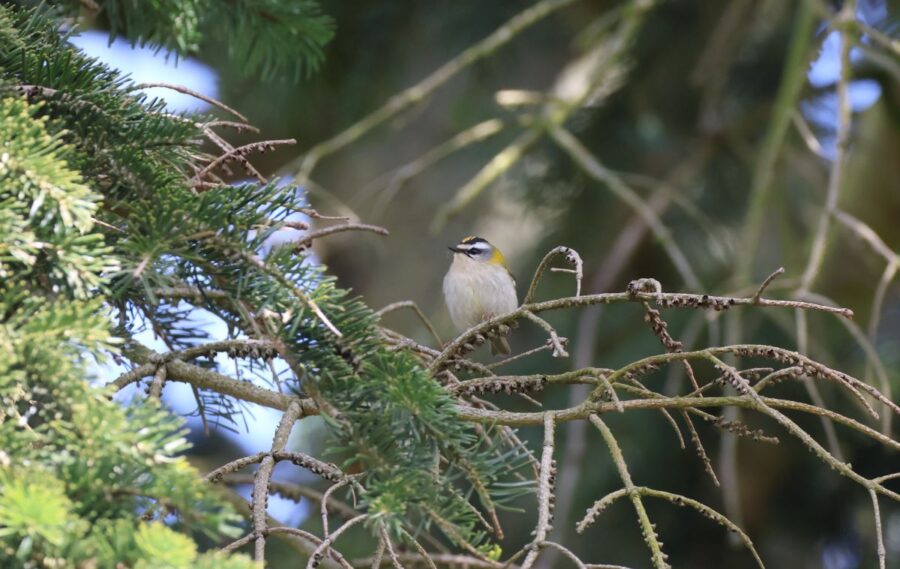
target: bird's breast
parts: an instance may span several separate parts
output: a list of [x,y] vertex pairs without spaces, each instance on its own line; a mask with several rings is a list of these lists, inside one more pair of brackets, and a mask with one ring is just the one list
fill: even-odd
[[445,299],[453,322],[458,329],[465,330],[488,318],[514,310],[517,306],[517,299],[514,281],[506,269],[500,266],[483,263],[466,262],[464,266],[456,266],[456,260],[444,280],[443,286]]

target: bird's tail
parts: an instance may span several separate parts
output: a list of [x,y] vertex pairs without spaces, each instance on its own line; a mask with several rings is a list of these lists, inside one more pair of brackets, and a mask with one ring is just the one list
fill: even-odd
[[491,351],[492,355],[507,355],[511,353],[511,350],[508,342],[506,338],[501,336],[496,338],[492,339],[491,344]]

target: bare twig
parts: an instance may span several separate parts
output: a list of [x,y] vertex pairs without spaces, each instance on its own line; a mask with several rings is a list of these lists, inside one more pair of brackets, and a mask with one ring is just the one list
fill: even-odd
[[765,291],[774,280],[776,278],[785,272],[784,267],[779,267],[766,278],[762,283],[753,296],[754,303],[759,302],[762,296]]
[[264,152],[273,148],[278,145],[291,145],[296,144],[296,140],[292,139],[281,139],[277,140],[269,140],[251,143],[243,146],[234,148],[226,152],[213,160],[194,175],[193,182],[200,182],[204,177],[229,160],[236,160],[242,163],[248,162],[244,155],[256,152]]
[[306,569],[315,569],[319,564],[324,555],[330,550],[331,546],[345,531],[368,518],[369,514],[362,514],[353,518],[345,523],[322,541],[313,553],[306,566]]
[[620,448],[613,434],[603,421],[596,415],[591,415],[589,419],[600,431],[609,449],[614,463],[625,486],[625,494],[629,497],[636,512],[643,537],[651,552],[651,558],[655,569],[665,569],[670,567],[667,561],[667,556],[662,550],[662,545],[659,541],[653,525],[650,521],[641,499],[641,494],[633,483]]
[[328,488],[324,494],[320,503],[320,511],[323,529],[323,534],[325,538],[328,538],[330,533],[329,531],[328,514],[327,504],[332,493],[352,482],[350,478],[344,478]]
[[414,537],[409,532],[404,529],[401,529],[401,533],[412,543],[414,547],[417,551],[422,557],[425,561],[430,569],[437,569],[434,561],[431,556]]
[[530,569],[538,558],[540,551],[538,544],[545,541],[551,528],[553,500],[556,466],[553,457],[555,438],[555,421],[553,413],[546,413],[543,420],[544,428],[544,437],[539,480],[538,485],[538,517],[534,541],[522,565],[522,569]]
[[162,392],[167,376],[167,366],[161,362],[157,368],[152,382],[148,391],[148,396],[158,400],[161,398]]
[[522,316],[536,323],[548,333],[553,350],[552,355],[555,357],[568,357],[568,353],[565,349],[564,345],[567,339],[559,336],[553,327],[548,322],[529,311],[523,311]]
[[678,506],[688,506],[693,508],[706,517],[724,526],[729,530],[737,534],[753,556],[758,566],[762,569],[764,569],[764,565],[749,537],[736,525],[726,517],[698,501],[680,495],[643,487],[638,490],[642,495],[660,498],[667,500]]
[[388,305],[377,311],[375,314],[382,318],[385,314],[404,308],[408,308],[414,311],[422,323],[424,324],[435,341],[438,347],[442,346],[443,342],[433,325],[423,312],[414,301],[400,301]]
[[[252,507],[252,524],[255,537],[254,558],[259,563],[263,563],[265,559],[265,548],[266,542],[265,533],[268,528],[267,524],[266,511],[269,494],[269,485],[275,464],[275,458],[270,454],[262,459],[254,481]],[[284,413],[275,433],[272,444],[271,451],[273,453],[283,450],[287,442],[294,423],[302,416],[302,407],[295,402],[290,404]]]
[[886,553],[883,536],[881,515],[878,501],[878,497],[875,491],[870,488],[869,493],[873,507],[873,511],[875,523],[875,528],[877,548],[876,550],[879,563],[879,569],[885,569],[886,565]]
[[567,262],[575,267],[574,271],[576,283],[576,290],[575,297],[580,296],[581,292],[583,276],[583,262],[579,254],[574,249],[562,246],[557,246],[547,253],[539,264],[536,270],[522,304],[527,304],[533,301],[537,286],[542,276],[553,257],[560,255],[565,256]]
[[549,541],[544,541],[537,544],[538,547],[551,547],[559,551],[574,564],[580,569],[587,569],[587,565],[582,562],[571,550],[555,542]]
[[140,90],[154,88],[162,88],[172,90],[180,93],[185,94],[208,103],[225,111],[235,116],[245,123],[249,122],[248,118],[234,109],[215,99],[181,85],[161,82],[152,82],[150,83],[143,83],[134,85],[129,89],[134,90]]
[[314,240],[334,234],[349,231],[365,231],[374,233],[385,236],[389,235],[389,231],[382,227],[370,224],[352,223],[346,223],[344,224],[336,225],[312,231],[293,243],[292,246],[297,250],[306,249],[312,244]]

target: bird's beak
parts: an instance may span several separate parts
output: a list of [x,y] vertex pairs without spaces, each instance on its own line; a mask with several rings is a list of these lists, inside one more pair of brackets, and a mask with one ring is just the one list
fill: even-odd
[[448,247],[449,250],[455,253],[465,253],[465,251],[457,247]]

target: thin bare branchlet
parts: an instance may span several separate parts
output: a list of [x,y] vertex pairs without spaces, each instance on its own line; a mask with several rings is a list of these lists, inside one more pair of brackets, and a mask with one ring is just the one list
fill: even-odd
[[550,377],[545,375],[532,375],[528,376],[497,376],[467,380],[448,387],[451,392],[458,395],[467,395],[493,393],[503,393],[507,394],[520,393],[527,391],[542,391],[550,381]]
[[779,267],[766,278],[759,287],[753,297],[754,302],[758,302],[762,297],[763,294],[766,290],[777,277],[783,274],[786,270],[782,267]]
[[622,453],[617,441],[611,431],[598,415],[591,415],[590,420],[600,431],[609,450],[614,463],[625,486],[625,493],[631,501],[637,515],[643,538],[650,550],[652,563],[656,569],[666,569],[670,567],[667,561],[667,555],[663,552],[661,543],[655,531],[655,525],[651,523],[643,504],[640,493],[633,483]]
[[[695,450],[703,465],[705,471],[710,477],[714,485],[719,487],[720,483],[716,474],[713,468],[712,463],[708,456],[697,431],[690,416],[687,411],[682,410],[682,416],[687,424],[691,440],[694,445]],[[682,442],[682,449],[684,447]]]
[[[401,529],[401,534],[410,542],[426,563],[430,569],[437,569],[435,562],[432,557],[416,539],[406,529]],[[397,559],[397,563],[399,566],[399,561],[395,554],[394,559]],[[387,543],[390,543],[389,539]]]
[[163,363],[157,364],[157,369],[154,374],[152,382],[149,387],[148,392],[148,397],[158,400],[160,399],[167,376],[167,366]]
[[556,330],[545,320],[541,318],[529,311],[524,311],[522,314],[525,318],[537,324],[548,333],[553,350],[552,353],[553,357],[568,357],[569,355],[565,348],[565,344],[568,342],[567,338],[561,337],[557,334]]
[[347,530],[359,523],[364,521],[369,518],[369,514],[361,514],[355,517],[341,525],[340,527],[324,539],[322,541],[310,557],[305,569],[314,569],[319,566],[322,560],[332,547],[332,544]]
[[247,117],[217,99],[210,97],[181,85],[161,82],[153,82],[149,83],[142,83],[131,86],[129,90],[141,90],[155,88],[162,88],[172,90],[180,93],[185,94],[212,105],[233,115],[239,119],[244,124],[249,122]]
[[900,263],[900,256],[888,246],[875,230],[863,221],[840,209],[835,209],[833,213],[835,219],[847,228],[859,238],[868,244],[872,250],[880,256],[888,263]]
[[[616,410],[621,413],[624,413],[624,409],[615,389],[607,378],[607,373],[612,370],[603,370],[604,373],[599,373],[595,376],[605,389],[604,393],[615,406]],[[680,431],[679,436],[680,438]]]
[[245,131],[257,134],[261,131],[258,128],[250,124],[241,122],[221,120],[213,120],[203,123],[203,126],[209,128],[221,127],[233,129],[237,131]]
[[533,541],[522,565],[522,569],[530,569],[536,561],[540,553],[539,544],[545,541],[552,527],[553,515],[553,509],[555,498],[556,463],[553,457],[555,442],[555,419],[553,413],[544,413],[544,436],[537,496],[538,504],[538,518]]
[[273,454],[282,451],[287,443],[291,431],[295,423],[302,415],[302,409],[300,405],[292,402],[284,413],[274,435],[270,454],[263,458],[257,471],[253,488],[251,508],[252,514],[252,528],[255,535],[254,544],[254,559],[259,563],[263,563],[265,559],[266,538],[265,533],[268,528],[266,514],[269,495],[269,485],[276,461]]
[[681,495],[649,488],[642,487],[637,490],[642,495],[660,498],[668,501],[678,506],[685,506],[693,508],[706,517],[720,524],[730,531],[736,534],[751,553],[758,566],[763,569],[765,567],[754,546],[749,537],[736,525],[726,517],[700,502]]
[[751,439],[758,442],[764,442],[772,444],[777,444],[781,441],[777,437],[766,435],[764,431],[760,429],[752,429],[742,422],[735,420],[729,420],[723,417],[710,414],[698,409],[692,409],[691,412],[698,415],[716,427],[740,437]]
[[487,365],[488,369],[492,370],[501,367],[518,360],[540,352],[546,351],[552,349],[552,345],[549,339],[542,345],[522,352]]
[[[315,545],[320,545],[324,541],[313,533],[297,528],[282,526],[271,526],[262,533],[269,535],[285,534],[299,537]],[[353,567],[340,552],[332,548],[327,553],[329,559],[337,562],[339,566],[345,569],[353,569]]]
[[[382,537],[379,541],[376,551],[370,566],[372,569],[376,569],[380,566],[383,559],[384,553],[386,549],[386,540]],[[402,566],[399,566],[399,564],[395,564],[395,568],[402,569]]]
[[571,550],[553,541],[544,541],[535,545],[541,548],[550,547],[558,550],[567,558],[580,569],[587,569],[587,565],[580,560]]
[[344,478],[329,487],[323,495],[322,499],[320,502],[320,512],[322,523],[324,537],[329,537],[329,518],[327,505],[332,494],[350,483],[352,479]]
[[[691,415],[697,416],[716,427],[741,437],[749,438],[755,441],[775,444],[779,443],[779,438],[766,435],[761,429],[752,429],[740,421],[730,420],[720,416],[713,415],[698,408],[687,407],[682,410]],[[663,394],[648,389],[638,384],[631,385],[620,383],[619,387],[624,391],[635,394],[641,397],[650,399],[665,398]],[[694,397],[696,394],[689,394],[688,397]],[[741,375],[746,374],[742,370]]]
[[573,249],[569,247],[557,246],[547,253],[538,265],[523,301],[524,305],[532,302],[538,285],[540,280],[552,259],[557,256],[562,255],[569,264],[574,266],[573,273],[575,275],[576,287],[575,297],[580,297],[583,278],[583,262],[580,255]]
[[[389,559],[383,559],[378,567],[385,567],[389,565],[397,569],[407,569],[424,565],[430,568],[432,562],[437,567],[476,569],[520,569],[518,565],[511,563],[503,564],[462,554],[436,553],[430,553],[426,559],[419,553],[410,552],[396,553],[396,561]],[[373,559],[373,557],[351,561],[355,567],[372,566]]]
[[387,314],[405,308],[411,309],[425,326],[438,346],[444,345],[436,329],[424,313],[414,301],[409,300],[392,303],[375,312],[376,315],[383,318]]
[[[208,140],[214,144],[227,155],[235,152],[235,148],[232,144],[212,130],[211,125],[198,125],[201,129]],[[226,182],[214,173],[210,171],[206,176],[206,180],[199,180],[195,177],[192,181],[192,186],[195,191],[202,192],[214,188],[226,186]],[[242,164],[248,174],[253,176],[259,182],[264,183],[268,180],[253,165],[250,161],[245,159]],[[227,175],[233,175],[227,163],[222,163],[222,170]],[[201,167],[195,166],[195,175],[204,169]]]
[[684,438],[680,427],[673,417],[669,411],[665,409],[660,410],[661,413],[672,428],[672,429],[675,434],[679,444],[679,447],[683,450],[686,448]]
[[581,533],[596,521],[597,516],[616,501],[628,495],[628,488],[622,488],[606,495],[599,499],[589,508],[581,521],[577,523],[576,528],[577,532]]
[[[340,516],[344,519],[349,519],[361,513],[349,505],[331,496],[326,499],[323,493],[311,487],[295,483],[272,480],[270,484],[270,491],[284,498],[298,503],[304,498],[320,505],[324,502],[331,513]],[[255,477],[253,474],[236,473],[238,474],[227,474],[221,477],[221,481],[229,486],[242,485],[252,485]],[[206,477],[214,482],[211,478],[212,473]],[[261,453],[257,463],[265,453]]]
[[773,386],[785,381],[802,377],[803,372],[803,368],[798,366],[792,366],[777,370],[773,370],[757,382],[752,388],[758,393],[761,393],[766,387]]
[[[236,162],[242,166],[248,175],[253,174],[254,170],[245,156],[255,153],[264,153],[268,151],[274,150],[276,146],[291,145],[297,144],[295,139],[277,139],[256,142],[227,150],[225,153],[211,161],[195,174],[192,181],[195,183],[199,183],[208,175],[224,164],[231,162]],[[258,181],[265,183],[267,179],[263,178]]]
[[392,541],[385,527],[381,524],[380,532],[381,538],[389,555],[389,558],[395,569],[404,569],[395,550]]
[[883,535],[881,514],[877,494],[873,489],[869,489],[870,498],[872,502],[875,525],[876,545],[876,551],[879,564],[879,569],[885,569],[886,565],[886,552]]
[[382,227],[369,224],[353,223],[347,223],[335,225],[309,232],[300,239],[290,244],[291,247],[298,252],[308,249],[316,239],[339,233],[351,231],[360,231],[369,232],[384,236],[389,235],[389,231]]
[[900,478],[900,473],[893,473],[874,478],[872,482],[881,483],[887,481],[894,480]]
[[[285,542],[298,554],[304,557],[308,556],[321,539],[311,533],[301,529],[276,524],[275,520],[270,518],[269,528],[264,533],[268,535],[285,538]],[[256,533],[250,533],[224,546],[220,551],[227,553],[233,552],[252,542],[256,538]],[[331,556],[327,561],[327,566],[331,569],[338,567],[345,569],[354,569],[340,553],[332,551]]]
[[219,467],[209,473],[204,478],[211,483],[218,483],[227,475],[234,473],[248,466],[261,462],[266,457],[272,453],[264,451],[234,460]]

